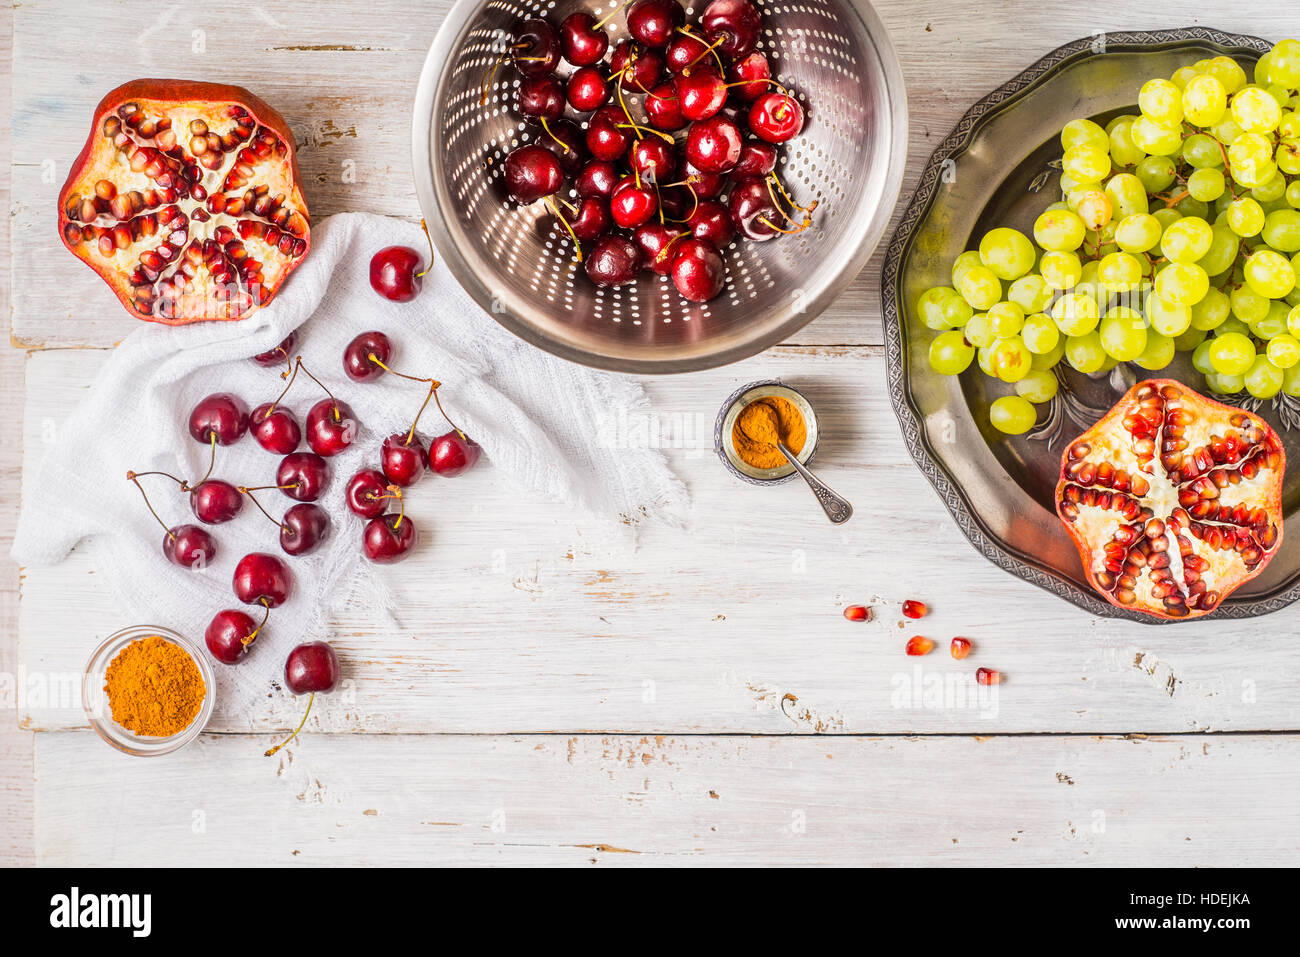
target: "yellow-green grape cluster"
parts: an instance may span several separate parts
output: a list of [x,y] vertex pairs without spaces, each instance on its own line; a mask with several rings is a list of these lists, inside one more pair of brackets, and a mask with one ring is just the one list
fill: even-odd
[[1192,353],[1192,363],[1215,393],[1300,396],[1300,60],[1300,40],[1283,40],[1257,62],[1251,76],[1229,56],[1205,59],[1140,87],[1137,114],[1116,117],[1103,127],[1089,119],[1073,119],[1062,128],[1061,198],[1035,221],[1032,239],[1014,228],[995,228],[953,263],[950,286],[930,288],[919,298],[919,316],[937,335],[930,344],[930,364],[940,374],[959,375],[974,361],[989,376],[1013,385],[1015,393],[994,400],[989,415],[995,427],[1015,435],[1029,430],[1037,419],[1034,405],[1052,400],[1058,384],[1052,370],[1061,360],[1080,373],[1103,373],[1123,361],[1153,372],[1165,368],[1179,351]]

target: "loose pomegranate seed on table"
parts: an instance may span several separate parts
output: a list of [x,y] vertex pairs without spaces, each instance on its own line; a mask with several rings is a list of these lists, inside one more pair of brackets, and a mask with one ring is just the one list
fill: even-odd
[[978,684],[982,686],[996,685],[1002,683],[1003,678],[1000,672],[986,668],[978,668],[976,674],[976,679]]
[[920,636],[914,636],[908,640],[906,647],[906,654],[910,656],[922,656],[927,654],[934,648],[934,642],[927,638]]
[[924,616],[928,610],[927,606],[922,602],[914,600],[905,600],[902,606],[902,612],[905,617],[911,619],[918,619]]
[[969,639],[962,637],[955,637],[951,640],[950,647],[951,657],[958,660],[966,658],[970,652],[972,646]]
[[862,605],[850,605],[844,608],[843,615],[847,620],[858,622],[871,620],[872,614],[870,607]]

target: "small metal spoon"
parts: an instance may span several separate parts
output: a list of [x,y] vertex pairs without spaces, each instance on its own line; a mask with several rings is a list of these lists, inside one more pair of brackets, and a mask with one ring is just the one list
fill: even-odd
[[790,464],[805,481],[816,497],[830,521],[838,525],[848,521],[854,512],[850,503],[827,486],[800,462],[794,454],[782,443],[778,441],[777,446]]

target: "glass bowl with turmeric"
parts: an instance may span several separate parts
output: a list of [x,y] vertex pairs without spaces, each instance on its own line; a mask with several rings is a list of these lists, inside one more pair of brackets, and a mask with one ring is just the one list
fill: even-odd
[[726,467],[739,478],[752,484],[769,484],[786,482],[796,474],[778,446],[778,441],[785,445],[800,463],[807,464],[815,453],[819,436],[816,415],[810,403],[802,394],[779,380],[752,382],[737,390],[723,403],[716,420],[714,433],[715,449]]
[[140,756],[155,756],[177,751],[198,736],[209,721],[215,705],[215,676],[205,654],[196,644],[173,630],[156,626],[132,626],[107,637],[92,653],[83,678],[82,691],[83,706],[92,727],[108,744],[125,753]]

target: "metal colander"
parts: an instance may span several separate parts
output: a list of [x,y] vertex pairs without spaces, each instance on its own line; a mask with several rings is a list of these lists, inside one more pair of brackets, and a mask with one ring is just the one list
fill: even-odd
[[[507,329],[543,349],[583,364],[629,372],[678,372],[719,366],[751,355],[790,336],[822,311],[862,268],[886,226],[900,186],[906,149],[906,100],[898,62],[882,25],[866,0],[754,0],[764,19],[760,48],[767,54],[775,79],[799,97],[807,116],[802,134],[783,146],[776,170],[794,198],[803,205],[818,200],[812,229],[760,243],[738,238],[724,254],[727,270],[725,290],[710,303],[694,304],[677,295],[670,278],[644,273],[634,284],[597,288],[575,262],[572,241],[541,202],[520,209],[508,200],[500,176],[505,155],[530,139],[530,127],[512,107],[518,74],[506,63],[496,74],[482,103],[483,85],[519,18],[542,17],[556,26],[570,13],[585,8],[598,18],[615,9],[620,0],[459,0],[449,13],[426,58],[414,108],[413,141],[416,190],[438,252],[470,295]],[[626,34],[622,13],[610,20],[611,45]],[[692,23],[706,0],[683,0]],[[638,96],[628,102],[639,122],[644,116]]]

